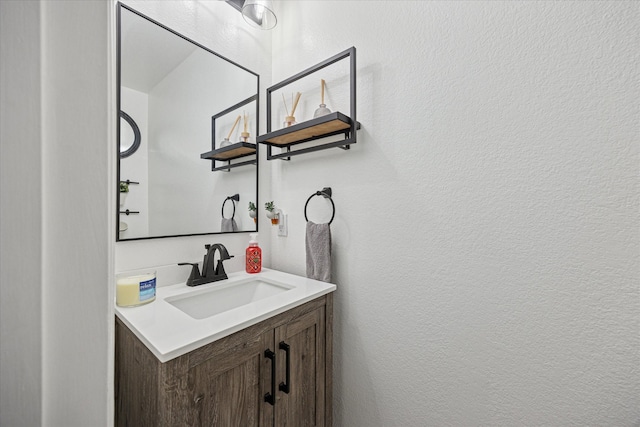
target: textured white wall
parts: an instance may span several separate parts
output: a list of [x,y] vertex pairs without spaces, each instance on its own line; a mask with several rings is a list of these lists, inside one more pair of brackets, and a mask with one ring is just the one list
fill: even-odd
[[113,34],[109,2],[42,1],[42,176],[42,240],[28,242],[43,254],[42,273],[42,312],[43,426],[108,426],[113,419],[113,322],[112,288],[108,285],[113,282],[113,230],[116,214],[110,207],[115,198],[110,173],[115,157],[114,131],[116,114],[110,107],[115,100],[110,96],[114,86],[109,51]]
[[41,222],[42,206],[41,171],[39,166],[42,161],[40,137],[42,131],[40,109],[41,98],[40,75],[40,5],[36,2],[2,2],[0,7],[0,201],[0,426],[41,425],[42,383],[41,355],[42,291],[42,255],[38,248],[42,230]]
[[272,163],[272,199],[290,215],[289,237],[271,239],[272,267],[304,275],[304,202],[311,193],[325,186],[333,187],[338,214],[332,227],[336,283],[335,366],[335,426],[634,425],[640,424],[640,347],[638,133],[639,2],[554,2],[288,1],[279,3],[279,23],[273,34],[273,82],[277,82],[354,44],[358,50],[358,118],[364,127],[351,151],[332,150]]

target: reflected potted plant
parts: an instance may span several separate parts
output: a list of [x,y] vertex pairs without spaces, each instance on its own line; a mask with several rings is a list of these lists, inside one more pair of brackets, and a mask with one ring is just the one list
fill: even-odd
[[266,216],[271,220],[272,225],[277,225],[279,221],[279,216],[273,201],[272,201],[265,203],[265,208],[267,212]]
[[248,207],[249,211],[249,215],[252,219],[253,217],[254,223],[258,224],[257,223],[257,209],[256,205],[252,202],[249,202],[249,206]]
[[119,201],[120,206],[123,206],[124,204],[129,191],[129,186],[128,182],[120,181],[119,185],[120,197],[120,203]]

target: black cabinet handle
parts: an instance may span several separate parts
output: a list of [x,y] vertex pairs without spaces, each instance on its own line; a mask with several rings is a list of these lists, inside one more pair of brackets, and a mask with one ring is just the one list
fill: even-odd
[[276,372],[276,354],[268,348],[264,353],[265,357],[271,360],[271,393],[266,393],[264,397],[264,401],[269,403],[273,406],[275,406],[275,396],[276,390],[275,392]]
[[283,341],[279,343],[279,349],[285,351],[286,355],[286,382],[281,382],[279,385],[279,390],[284,392],[288,394],[290,391],[290,346]]

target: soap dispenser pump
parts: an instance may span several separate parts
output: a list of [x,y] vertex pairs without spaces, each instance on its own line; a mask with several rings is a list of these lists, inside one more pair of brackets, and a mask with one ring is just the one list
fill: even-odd
[[258,273],[261,271],[262,261],[262,252],[260,247],[258,246],[257,235],[258,234],[254,233],[250,234],[250,240],[249,245],[246,250],[246,273]]

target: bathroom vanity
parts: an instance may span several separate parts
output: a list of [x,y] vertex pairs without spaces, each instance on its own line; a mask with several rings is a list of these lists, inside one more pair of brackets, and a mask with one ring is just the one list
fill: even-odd
[[[183,284],[158,288],[157,301],[146,306],[116,309],[115,420],[117,426],[330,426],[332,421],[332,314],[334,285],[266,269],[260,274],[232,273],[227,281],[187,289]],[[211,306],[211,296],[228,301],[211,312],[198,309],[196,301],[202,301],[204,306]],[[248,303],[237,296],[242,288],[250,289],[253,300]],[[273,290],[268,286],[281,286],[284,290]]]

